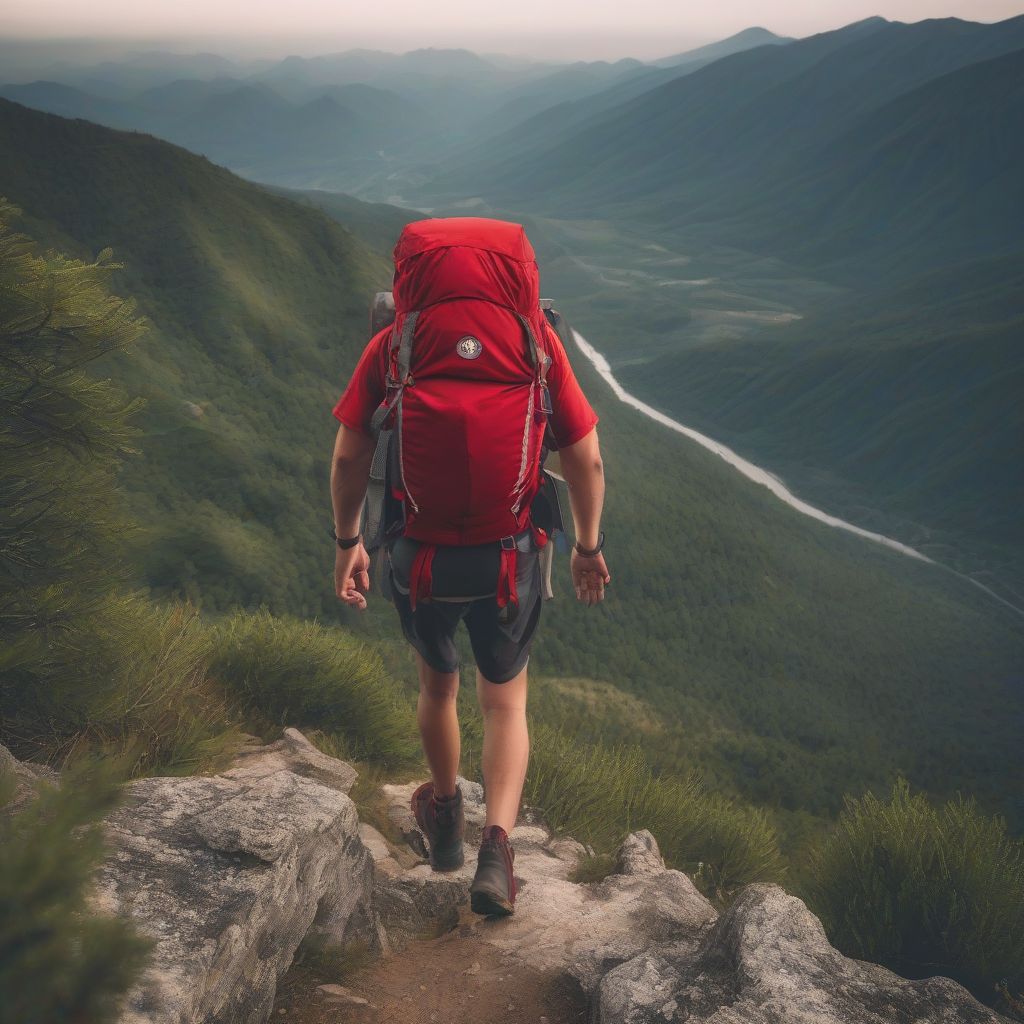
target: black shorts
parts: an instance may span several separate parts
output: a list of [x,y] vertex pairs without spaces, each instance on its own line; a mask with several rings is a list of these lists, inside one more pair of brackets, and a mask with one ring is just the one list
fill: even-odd
[[[484,678],[493,683],[504,683],[515,677],[527,665],[543,602],[539,551],[527,530],[517,553],[516,586],[519,604],[511,621],[503,622],[495,596],[479,597],[469,600],[420,600],[413,612],[408,594],[402,593],[395,581],[408,591],[408,575],[403,565],[411,560],[407,557],[391,562],[389,568],[392,599],[398,611],[403,632],[407,640],[436,671],[450,673],[459,670],[460,664],[455,635],[460,620],[465,620],[476,664]],[[439,546],[433,565],[435,580],[445,572],[445,547]],[[485,561],[488,573],[493,563],[495,586],[497,561],[488,554]]]

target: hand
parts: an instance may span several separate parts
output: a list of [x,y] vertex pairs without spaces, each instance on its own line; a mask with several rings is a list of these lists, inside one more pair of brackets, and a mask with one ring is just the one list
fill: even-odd
[[574,546],[571,553],[570,568],[577,599],[589,606],[603,600],[605,585],[611,582],[602,552],[592,556],[581,555]]
[[335,578],[335,594],[346,604],[353,605],[362,610],[368,606],[364,595],[369,591],[370,585],[369,573],[370,559],[362,542],[346,550],[336,547]]

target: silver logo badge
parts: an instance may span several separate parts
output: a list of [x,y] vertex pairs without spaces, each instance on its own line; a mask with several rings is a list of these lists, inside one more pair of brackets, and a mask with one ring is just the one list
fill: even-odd
[[482,352],[482,344],[478,339],[472,336],[465,336],[456,343],[456,351],[462,357],[468,359],[476,359]]

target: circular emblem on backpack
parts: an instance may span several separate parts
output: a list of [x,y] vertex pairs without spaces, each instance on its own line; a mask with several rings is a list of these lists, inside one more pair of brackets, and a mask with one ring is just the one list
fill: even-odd
[[456,351],[462,357],[468,359],[475,359],[482,353],[482,344],[478,339],[472,336],[465,336],[456,343]]

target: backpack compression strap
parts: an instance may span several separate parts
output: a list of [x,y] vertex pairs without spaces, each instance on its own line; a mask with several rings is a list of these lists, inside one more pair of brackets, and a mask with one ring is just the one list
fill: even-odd
[[[397,319],[392,332],[386,379],[388,395],[371,417],[370,427],[376,442],[367,488],[365,524],[366,550],[372,555],[384,544],[389,524],[384,521],[386,490],[390,482],[388,478],[388,463],[394,426],[385,426],[390,415],[400,400],[405,385],[408,381],[413,335],[420,311],[412,311],[406,318],[400,336],[397,330]],[[391,356],[398,347],[399,378],[393,378],[391,374]]]

